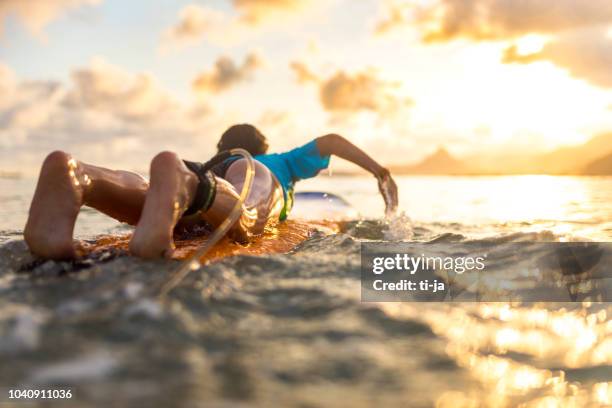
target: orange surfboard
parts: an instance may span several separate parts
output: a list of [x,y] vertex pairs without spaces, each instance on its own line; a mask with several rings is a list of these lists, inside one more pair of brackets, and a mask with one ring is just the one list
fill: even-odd
[[[280,253],[287,253],[318,231],[329,234],[339,232],[341,225],[341,221],[332,221],[350,218],[355,216],[355,212],[347,201],[338,196],[331,193],[319,192],[303,192],[295,194],[295,204],[291,214],[300,220],[291,219],[279,223],[272,227],[268,227],[263,234],[255,238],[247,245],[241,245],[225,237],[210,249],[199,262],[209,262],[235,255],[258,255]],[[128,251],[131,234],[117,236],[113,235],[101,236],[92,244],[86,245],[83,249],[90,255],[94,255],[98,252],[113,250]],[[173,254],[173,259],[182,260],[190,258],[208,239],[207,233],[201,235],[175,236],[175,250]]]
[[[232,255],[258,255],[280,253],[286,253],[302,242],[309,238],[317,231],[331,234],[339,231],[339,224],[332,221],[305,221],[287,220],[265,230],[263,234],[254,238],[248,245],[241,245],[225,237],[214,246],[200,261],[205,262],[215,261]],[[92,255],[98,252],[113,250],[121,250],[128,251],[131,234],[123,235],[106,235],[98,237],[94,243],[88,245],[84,248],[87,254]],[[176,248],[172,259],[182,260],[187,259],[198,250],[207,239],[208,235],[204,235],[186,238],[182,237],[175,237]]]

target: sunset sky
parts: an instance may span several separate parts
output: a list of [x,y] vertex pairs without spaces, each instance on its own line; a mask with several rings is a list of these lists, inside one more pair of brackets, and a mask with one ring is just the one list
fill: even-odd
[[272,150],[284,150],[330,131],[343,134],[387,163],[415,162],[441,145],[458,156],[553,149],[557,146],[580,143],[601,132],[612,130],[612,0],[470,0],[392,1],[360,0],[223,0],[197,1],[91,0],[0,0],[0,169],[34,172],[47,151],[65,149],[88,161],[107,166],[143,170],[155,152],[168,149],[194,160],[207,160],[221,132],[235,122],[253,122],[269,137]]

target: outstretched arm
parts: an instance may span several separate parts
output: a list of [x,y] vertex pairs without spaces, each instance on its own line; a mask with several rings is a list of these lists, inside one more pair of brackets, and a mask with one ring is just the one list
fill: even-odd
[[334,134],[329,134],[316,139],[317,147],[321,155],[335,155],[351,162],[361,167],[375,176],[378,182],[379,189],[384,199],[386,207],[386,212],[389,214],[397,209],[398,197],[397,187],[388,169],[382,166],[359,148],[340,135]]

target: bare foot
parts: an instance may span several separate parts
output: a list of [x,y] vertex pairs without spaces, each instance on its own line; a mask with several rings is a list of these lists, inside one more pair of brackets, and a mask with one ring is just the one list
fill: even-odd
[[130,250],[133,255],[144,258],[150,258],[171,257],[174,251],[173,234],[174,226],[189,203],[189,199],[197,185],[197,177],[186,168],[175,154],[168,152],[163,152],[156,156],[151,163],[151,180],[142,213],[133,236],[130,242]]
[[30,207],[28,220],[24,230],[24,237],[31,251],[35,254],[45,258],[56,259],[66,259],[75,257],[76,253],[73,244],[73,231],[78,213],[83,201],[83,191],[76,174],[78,164],[71,156],[63,152],[56,151],[47,156],[42,166],[40,175],[34,196]]
[[172,233],[168,234],[161,231],[156,228],[149,223],[146,223],[142,226],[138,225],[130,241],[129,247],[132,254],[139,257],[147,259],[166,258],[171,258],[174,251],[174,246]]

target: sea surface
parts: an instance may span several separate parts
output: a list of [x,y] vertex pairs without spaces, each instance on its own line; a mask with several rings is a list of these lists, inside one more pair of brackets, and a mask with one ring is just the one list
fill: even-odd
[[[368,177],[327,176],[299,183],[299,191],[329,191],[344,197],[354,208],[337,234],[318,233],[289,254],[233,257],[195,271],[162,302],[151,293],[177,267],[174,261],[145,262],[126,256],[111,257],[84,265],[37,261],[28,254],[20,236],[35,183],[27,179],[0,179],[0,383],[0,392],[8,387],[37,388],[71,388],[75,395],[74,406],[196,406],[229,407],[268,406],[505,407],[608,406],[612,405],[612,304],[594,301],[588,292],[576,302],[559,303],[483,302],[445,303],[387,302],[362,302],[360,294],[360,248],[361,242],[496,243],[502,256],[519,242],[529,245],[523,257],[547,256],[541,252],[543,242],[612,242],[612,177],[505,176],[501,177],[396,177],[400,193],[400,215],[384,220],[383,205],[374,180]],[[85,208],[79,216],[76,233],[83,240],[104,233],[124,233],[131,229]],[[545,280],[558,279],[554,275],[507,276],[536,287]],[[610,275],[612,254],[605,251],[598,266]],[[297,216],[308,218],[313,215],[296,207]],[[610,290],[610,278],[601,282]]]

